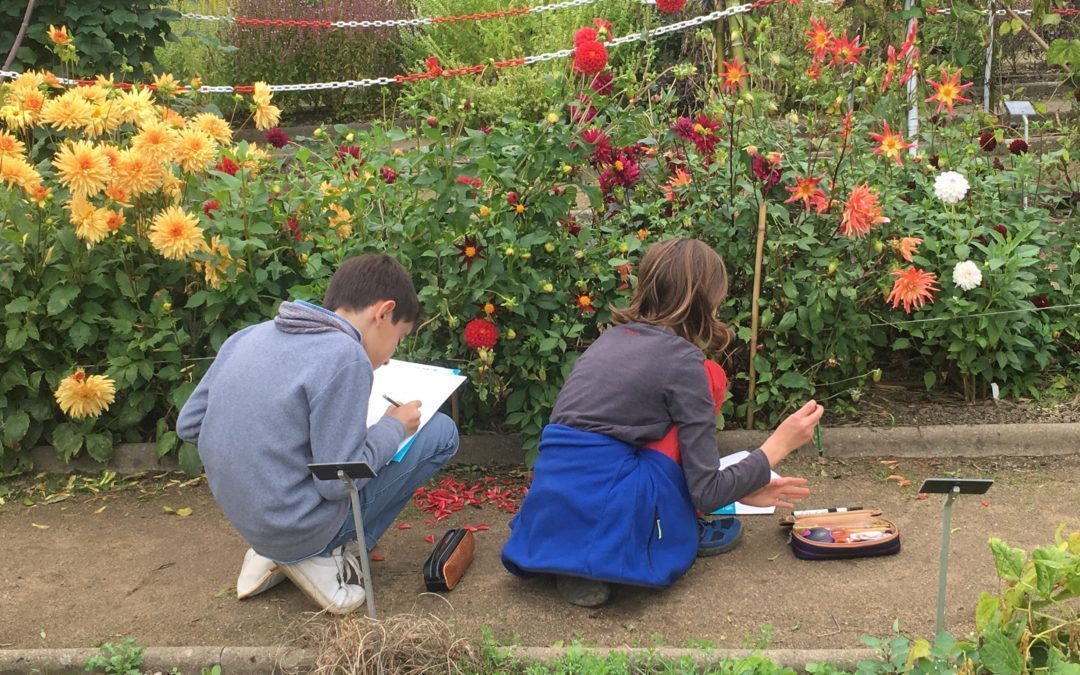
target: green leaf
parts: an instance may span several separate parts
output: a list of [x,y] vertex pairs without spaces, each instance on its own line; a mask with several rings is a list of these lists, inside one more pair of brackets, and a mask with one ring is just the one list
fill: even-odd
[[75,298],[79,295],[80,287],[75,285],[68,286],[60,286],[55,289],[50,296],[47,306],[47,311],[48,315],[53,316],[65,310]]
[[928,371],[924,373],[923,379],[926,389],[929,390],[933,388],[937,381],[936,373],[932,371]]
[[52,435],[51,442],[53,446],[64,460],[68,461],[78,453],[82,446],[84,439],[83,435],[74,424],[64,422],[60,424],[53,430]]
[[1032,558],[1036,574],[1036,587],[1043,598],[1049,598],[1054,588],[1063,577],[1076,566],[1076,556],[1051,546],[1036,548],[1032,553]]
[[14,299],[5,306],[6,312],[10,314],[19,314],[29,312],[37,307],[37,302],[32,298],[23,296]]
[[156,445],[156,454],[159,458],[164,456],[171,452],[176,447],[179,442],[179,438],[175,431],[170,430],[160,436]]
[[984,641],[979,649],[979,653],[985,668],[995,675],[1015,675],[1022,671],[1023,659],[1018,646],[998,629],[995,628],[984,634]]
[[191,443],[186,442],[181,445],[179,452],[179,463],[182,470],[187,474],[192,476],[201,474],[203,469],[196,445]]
[[111,435],[102,433],[88,434],[85,438],[86,448],[89,455],[96,460],[103,463],[108,461],[112,458],[114,448]]
[[800,373],[794,370],[790,370],[782,374],[776,381],[776,385],[794,389],[809,389],[809,384],[805,377]]
[[1021,549],[1009,546],[1001,539],[992,537],[988,542],[994,556],[997,573],[1002,580],[1018,581],[1022,573],[1026,559],[1026,553]]
[[21,410],[14,410],[3,417],[3,444],[10,447],[21,441],[29,428],[30,418],[28,414]]
[[919,637],[911,646],[908,655],[906,663],[907,668],[911,668],[919,659],[929,658],[931,654],[931,644],[926,640]]
[[194,382],[188,382],[177,386],[169,395],[171,403],[178,409],[182,408],[198,384]]
[[1000,620],[999,610],[1000,606],[1000,602],[997,597],[986,592],[981,592],[975,613],[975,620],[977,629],[981,632],[985,632],[992,624],[996,625]]

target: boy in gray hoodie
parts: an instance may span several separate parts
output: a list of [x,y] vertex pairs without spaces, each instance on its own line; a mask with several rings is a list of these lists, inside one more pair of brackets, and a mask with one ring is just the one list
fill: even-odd
[[322,481],[311,476],[307,463],[366,462],[378,472],[376,479],[356,480],[365,520],[366,547],[370,550],[410,498],[458,449],[458,432],[452,420],[439,413],[422,429],[401,462],[390,463],[400,443],[419,428],[419,400],[392,407],[377,421],[366,420],[374,369],[386,363],[422,313],[416,292],[406,269],[387,255],[365,255],[345,260],[332,277],[322,307],[304,302],[283,302],[275,319],[242,329],[224,342],[216,358],[180,412],[176,433],[185,440],[197,443],[210,488],[231,523],[250,545],[236,586],[240,600],[262,592],[287,577],[321,608],[333,613],[348,613],[363,604],[365,594],[359,583],[358,566],[351,548],[357,545],[347,488],[337,480]]

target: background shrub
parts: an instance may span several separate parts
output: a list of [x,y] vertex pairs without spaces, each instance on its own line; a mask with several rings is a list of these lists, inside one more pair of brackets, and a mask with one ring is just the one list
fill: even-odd
[[[138,67],[141,63],[156,64],[154,50],[172,38],[171,22],[180,18],[178,13],[169,7],[169,0],[100,0],[96,2],[80,2],[72,0],[45,0],[37,2],[26,35],[13,64],[13,69],[20,72],[31,68],[52,70],[59,68],[59,60],[48,48],[50,41],[46,34],[49,25],[67,26],[81,57],[77,75],[91,77],[101,74],[115,74],[120,79],[122,66]],[[10,0],[0,3],[0,54],[6,56],[22,23],[26,3]]]

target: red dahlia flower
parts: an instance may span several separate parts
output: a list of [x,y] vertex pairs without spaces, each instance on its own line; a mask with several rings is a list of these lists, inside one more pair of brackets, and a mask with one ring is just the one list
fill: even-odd
[[665,13],[672,14],[681,10],[686,5],[686,0],[656,0],[656,5],[659,10]]
[[991,152],[997,147],[997,141],[995,135],[992,131],[986,131],[980,135],[978,139],[980,146],[985,152]]
[[210,200],[205,202],[202,208],[203,211],[206,216],[214,220],[213,212],[220,209],[220,205],[218,200]]
[[588,27],[583,27],[575,32],[573,38],[573,44],[577,47],[586,42],[598,42],[598,33],[594,28]]
[[463,243],[454,245],[459,251],[458,255],[462,258],[462,262],[466,268],[470,268],[472,263],[479,258],[483,258],[482,253],[485,247],[478,243],[476,237],[470,235],[464,237]]
[[233,176],[238,172],[240,168],[238,164],[229,157],[222,157],[221,159],[215,167],[216,170]]
[[278,127],[275,127],[265,132],[265,140],[273,146],[280,149],[286,146],[290,140],[287,134]]
[[489,320],[482,318],[477,318],[470,321],[466,326],[464,332],[464,338],[467,345],[473,350],[482,348],[489,349],[494,347],[499,337],[497,327]]
[[613,77],[610,71],[606,70],[599,73],[594,77],[590,87],[595,93],[602,95],[608,95],[612,92],[613,86]]
[[601,43],[593,41],[591,42],[583,42],[575,47],[574,54],[573,69],[575,73],[585,75],[594,75],[600,72],[606,67],[608,60],[607,50]]
[[896,308],[902,304],[906,313],[910,314],[912,307],[919,309],[927,302],[933,302],[933,292],[940,289],[935,285],[937,281],[936,275],[918,269],[913,266],[905,270],[893,270],[892,275],[896,277],[892,290],[887,300],[892,302],[892,307]]
[[582,137],[585,141],[593,146],[590,162],[594,164],[603,164],[611,162],[614,156],[612,144],[609,139],[603,131],[598,129],[587,129],[582,132]]
[[1027,142],[1019,138],[1012,141],[1009,146],[1010,153],[1014,155],[1019,155],[1026,154],[1029,149]]

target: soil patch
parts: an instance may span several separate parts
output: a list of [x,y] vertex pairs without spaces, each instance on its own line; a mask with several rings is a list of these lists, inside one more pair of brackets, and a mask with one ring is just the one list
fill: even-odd
[[[989,476],[999,481],[985,498],[963,496],[954,509],[947,620],[954,634],[970,631],[978,593],[998,588],[987,538],[994,535],[1025,549],[1050,542],[1059,523],[1080,528],[1080,458],[902,460],[894,469],[875,459],[846,460],[795,456],[783,465],[786,473],[807,476],[815,493],[805,506],[856,505],[879,507],[900,525],[905,549],[891,558],[806,562],[793,558],[775,516],[744,517],[746,536],[735,552],[699,561],[682,580],[666,591],[619,587],[609,605],[589,611],[562,602],[549,579],[520,580],[504,572],[498,557],[511,515],[490,505],[468,507],[437,523],[411,505],[381,541],[372,570],[380,614],[429,613],[451,622],[459,634],[479,639],[486,627],[499,639],[537,647],[575,639],[603,646],[737,646],[767,644],[779,648],[859,648],[861,634],[888,635],[895,627],[921,635],[932,634],[942,509],[939,495],[920,501],[914,491],[922,477],[941,475]],[[223,517],[204,482],[184,486],[178,481],[163,489],[96,495],[77,494],[60,503],[26,506],[12,494],[1,509],[0,586],[0,648],[90,647],[131,634],[142,646],[273,645],[295,636],[294,621],[312,610],[305,598],[289,582],[248,602],[235,600],[234,582],[246,545]],[[420,566],[431,549],[427,536],[438,537],[448,526],[488,525],[478,533],[478,557],[459,588],[443,596],[424,592]],[[483,483],[483,473],[454,474],[471,483]],[[913,479],[913,487],[900,488],[892,473]],[[174,511],[192,509],[185,518]]]
[[826,410],[825,426],[918,426],[972,424],[1059,423],[1080,423],[1080,393],[1067,394],[1063,391],[1054,401],[1012,400],[984,400],[968,403],[958,394],[925,391],[921,386],[917,388],[882,384],[874,384],[853,405],[855,410]]

